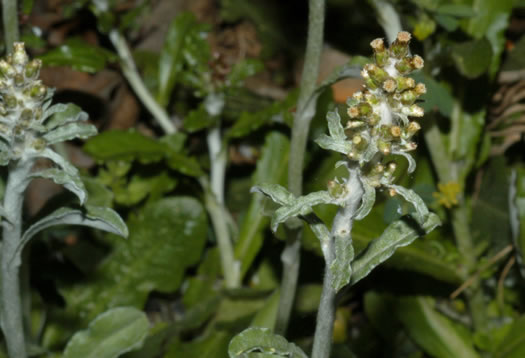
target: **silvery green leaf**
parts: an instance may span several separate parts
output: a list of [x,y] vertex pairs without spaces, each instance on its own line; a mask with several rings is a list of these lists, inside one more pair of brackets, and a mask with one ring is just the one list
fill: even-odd
[[396,155],[400,155],[406,158],[409,164],[408,171],[407,169],[408,173],[413,173],[416,168],[416,164],[415,160],[411,154],[401,151],[394,150],[393,149],[392,154]]
[[259,356],[266,357],[266,356],[278,358],[308,358],[306,354],[298,347],[294,344],[287,341],[284,337],[274,334],[268,328],[250,327],[237,335],[231,340],[228,349],[229,358],[247,358]]
[[278,184],[261,184],[251,188],[252,193],[256,192],[261,193],[271,198],[275,202],[281,205],[288,205],[292,204],[295,199],[294,195],[287,190],[287,189],[282,186]]
[[0,166],[3,166],[8,164],[11,158],[10,156],[10,152],[8,151],[0,151]]
[[331,111],[333,112],[328,112],[327,116],[328,126],[330,136],[336,140],[345,140],[346,138],[346,134],[345,136],[344,130],[341,123],[341,119],[338,112],[336,111]]
[[332,286],[336,292],[349,283],[352,275],[352,269],[351,264],[354,258],[354,249],[352,243],[352,241],[347,238],[338,238],[336,237],[334,242],[335,246],[335,257],[333,261],[330,265],[330,268],[332,276]]
[[374,268],[382,263],[392,256],[397,248],[403,247],[409,245],[419,236],[423,233],[428,233],[441,224],[439,217],[433,213],[429,213],[419,229],[403,219],[392,222],[379,237],[373,240],[357,257],[352,264],[353,274],[352,272],[351,283],[353,285],[369,274]]
[[352,149],[352,143],[347,140],[336,140],[333,138],[324,134],[320,135],[315,141],[320,147],[326,150],[330,150],[338,152],[347,155]]
[[45,122],[47,120],[45,124],[48,131],[62,125],[72,122],[80,121],[84,121],[88,119],[88,115],[85,111],[84,113],[81,108],[71,103],[66,104],[60,103],[52,106],[45,110],[42,116],[41,121]]
[[362,201],[361,205],[355,213],[354,220],[361,220],[369,214],[372,209],[376,199],[376,189],[368,183],[367,179],[360,179],[364,190],[364,193],[362,197]]
[[128,237],[128,230],[126,224],[118,214],[113,210],[109,208],[92,206],[86,206],[85,209],[64,207],[57,210],[46,216],[30,226],[23,234],[16,252],[20,252],[23,248],[36,234],[45,229],[53,226],[62,225],[77,225],[90,227],[112,233],[124,237]]
[[127,352],[132,351],[141,347],[148,334],[150,326],[148,319],[145,313],[133,307],[118,307],[109,310],[99,315],[91,322],[86,330],[75,333],[66,346],[63,356],[65,358],[116,358]]
[[396,193],[400,195],[408,202],[412,204],[416,211],[410,214],[416,220],[419,225],[423,226],[426,221],[429,214],[429,211],[426,205],[419,195],[412,190],[396,185],[388,185],[388,187],[394,189]]
[[96,127],[90,124],[74,122],[63,125],[50,131],[43,135],[43,138],[46,140],[48,144],[52,144],[61,142],[77,138],[85,139],[92,136],[97,134],[97,130]]
[[335,199],[326,191],[319,191],[308,194],[308,195],[299,197],[293,200],[291,204],[283,206],[275,211],[272,217],[271,227],[274,232],[277,230],[279,224],[293,217],[306,215],[312,212],[312,206],[325,203],[334,203]]
[[60,155],[49,148],[45,148],[44,150],[34,155],[36,157],[43,157],[49,159],[64,170],[68,174],[73,176],[77,176],[78,175],[78,171],[76,168]]
[[56,184],[61,185],[76,195],[79,199],[82,206],[87,198],[87,193],[82,181],[78,175],[72,175],[60,169],[56,168],[51,168],[31,173],[30,178],[34,178],[38,177],[53,180]]
[[360,155],[359,159],[359,163],[361,166],[369,162],[375,156],[378,151],[377,145],[376,144],[374,140],[370,140],[369,142],[371,142],[369,144],[361,155]]

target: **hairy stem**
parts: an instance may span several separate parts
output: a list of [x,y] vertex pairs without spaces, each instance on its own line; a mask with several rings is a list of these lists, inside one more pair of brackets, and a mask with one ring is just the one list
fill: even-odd
[[161,127],[167,134],[171,134],[177,132],[177,129],[162,106],[158,104],[149,91],[140,76],[127,43],[125,39],[117,29],[112,29],[109,34],[109,37],[121,60],[123,73],[126,78],[138,97],[155,119]]
[[211,182],[209,186],[209,190],[204,191],[207,192],[205,200],[207,209],[210,214],[211,221],[217,238],[223,273],[226,283],[226,287],[231,288],[238,287],[240,283],[239,280],[240,265],[235,260],[232,239],[228,225],[229,219],[224,202],[224,185],[226,166],[227,162],[226,151],[222,144],[219,125],[209,130],[207,138],[211,167]]
[[[292,130],[288,171],[288,190],[298,197],[302,192],[304,157],[311,119],[315,113],[315,104],[312,98],[317,82],[323,45],[324,22],[325,14],[325,0],[309,0],[309,18],[307,43],[297,108]],[[300,227],[295,227],[290,230],[282,258],[283,266],[283,275],[281,283],[281,292],[278,313],[276,323],[276,333],[285,334],[288,325],[294,300],[299,272],[299,265],[302,231]]]
[[333,326],[335,317],[336,301],[336,292],[332,284],[332,271],[330,267],[335,257],[335,240],[352,241],[351,232],[353,224],[353,217],[361,202],[364,191],[356,169],[350,170],[350,177],[346,186],[348,191],[351,195],[346,201],[345,206],[338,210],[333,222],[330,239],[323,248],[323,252],[325,260],[325,272],[322,293],[318,313],[312,353],[312,358],[329,358],[332,344]]
[[7,53],[11,53],[13,50],[13,43],[19,41],[19,35],[18,12],[18,6],[17,8],[18,1],[14,0],[2,0],[2,9],[4,29],[4,36]]
[[27,358],[24,330],[20,282],[20,274],[21,254],[18,249],[21,240],[22,228],[22,213],[25,187],[27,187],[27,178],[32,166],[32,161],[23,161],[9,166],[9,174],[3,204],[6,211],[4,220],[2,222],[3,234],[1,258],[2,292],[1,320],[9,357],[14,358]]

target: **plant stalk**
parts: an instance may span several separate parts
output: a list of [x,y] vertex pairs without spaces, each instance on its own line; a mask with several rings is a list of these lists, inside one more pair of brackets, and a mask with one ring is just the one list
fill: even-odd
[[[307,43],[301,80],[299,97],[291,135],[290,154],[288,169],[288,188],[295,196],[300,196],[302,192],[304,157],[311,119],[315,113],[315,103],[310,103],[316,87],[323,45],[325,10],[325,0],[309,0],[309,15]],[[302,226],[290,228],[285,248],[282,255],[283,269],[283,275],[281,283],[281,293],[275,329],[277,333],[284,335],[288,326],[294,301],[299,273]]]
[[109,37],[121,60],[123,73],[126,78],[138,97],[164,131],[168,134],[172,134],[178,131],[177,129],[162,106],[158,104],[149,91],[140,76],[128,45],[125,39],[117,29],[112,29],[109,34]]
[[18,246],[21,240],[22,230],[22,216],[24,193],[27,186],[27,178],[32,167],[32,161],[25,161],[10,165],[3,205],[6,210],[5,216],[2,222],[3,232],[1,259],[2,291],[1,321],[8,352],[10,358],[27,358],[26,349],[21,294],[20,279],[21,252],[18,251]]
[[347,190],[351,195],[346,202],[345,206],[338,210],[333,222],[330,239],[323,247],[323,252],[325,260],[325,272],[322,293],[317,317],[317,321],[312,352],[312,358],[329,358],[332,344],[332,339],[336,305],[336,292],[332,284],[333,279],[332,275],[331,265],[336,256],[335,247],[336,240],[340,240],[346,242],[352,242],[351,232],[353,225],[353,217],[361,202],[364,191],[358,175],[358,169],[351,169],[350,176],[347,186]]
[[18,1],[14,0],[2,0],[2,9],[4,29],[4,36],[6,48],[6,53],[10,53],[13,52],[13,43],[19,41],[19,35],[18,12]]

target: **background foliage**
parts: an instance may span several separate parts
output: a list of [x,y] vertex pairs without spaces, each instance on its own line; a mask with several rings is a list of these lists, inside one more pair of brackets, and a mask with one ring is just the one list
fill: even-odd
[[[244,335],[270,338],[277,314],[284,228],[271,235],[269,215],[275,207],[259,194],[250,194],[251,186],[266,183],[286,185],[289,150],[289,133],[296,104],[308,13],[305,1],[245,0],[69,1],[21,0],[22,38],[32,55],[43,60],[42,81],[57,89],[57,100],[74,102],[88,112],[101,133],[90,140],[58,147],[82,172],[90,204],[113,207],[126,221],[131,236],[126,240],[95,231],[56,227],[46,231],[26,249],[30,271],[23,287],[29,299],[25,306],[33,355],[43,357],[210,358],[237,357],[244,343],[230,339],[246,328],[255,327]],[[342,64],[366,64],[371,39],[386,36],[385,9],[389,9],[414,36],[410,48],[425,59],[425,68],[416,78],[427,86],[415,174],[401,178],[399,183],[416,191],[444,224],[429,235],[397,251],[383,266],[339,296],[332,357],[522,357],[525,353],[524,307],[525,194],[524,133],[525,2],[518,0],[444,0],[376,1],[328,0],[325,39],[320,81]],[[323,262],[318,241],[305,226],[299,287],[287,336],[288,342],[272,342],[282,350],[246,353],[245,357],[280,356],[302,357],[310,351],[322,281]],[[362,85],[353,78],[322,88],[306,154],[305,192],[323,190],[338,171],[333,167],[338,158],[319,149],[313,140],[326,131],[325,113],[344,106],[345,99]],[[352,234],[358,251],[383,232],[385,227],[413,208],[401,200],[378,194],[378,203],[367,218],[356,223]],[[34,214],[57,188],[46,180],[32,184],[26,202],[27,214]],[[139,76],[161,113],[153,112],[134,84],[133,69],[125,60],[116,36],[128,44]],[[329,222],[335,207],[320,205],[315,214]],[[155,119],[164,113],[175,126],[167,131]],[[94,356],[90,348],[107,344],[112,348]],[[110,343],[107,331],[117,335]],[[225,254],[229,240],[232,256]]]

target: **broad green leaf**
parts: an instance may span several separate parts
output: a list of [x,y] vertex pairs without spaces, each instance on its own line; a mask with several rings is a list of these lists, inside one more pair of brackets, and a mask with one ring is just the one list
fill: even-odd
[[43,137],[47,142],[49,144],[53,144],[62,142],[77,138],[86,139],[97,134],[97,130],[96,127],[90,124],[82,123],[70,123],[52,130],[43,135]]
[[42,116],[42,120],[45,124],[45,126],[48,131],[60,126],[73,122],[87,121],[89,115],[79,107],[71,103],[66,104],[58,103],[47,108],[44,112]]
[[434,309],[434,300],[426,297],[409,297],[402,298],[398,304],[398,317],[403,324],[411,338],[415,340],[426,352],[432,356],[442,358],[454,358],[458,357],[467,358],[478,358],[480,357],[473,347],[472,340],[465,336],[466,332],[460,332],[455,324]]
[[110,160],[131,160],[135,159],[143,163],[149,163],[161,160],[165,154],[166,148],[165,144],[152,138],[147,137],[134,130],[122,131],[116,129],[111,131],[106,131],[92,138],[85,143],[84,148],[86,152],[97,160],[107,161]]
[[439,6],[435,11],[440,14],[453,16],[456,17],[473,17],[477,15],[475,10],[470,6],[462,4],[444,4]]
[[167,353],[162,358],[221,358],[226,356],[227,347],[232,334],[230,332],[222,330],[210,330],[209,333],[202,337],[199,337],[189,342],[182,342],[177,340],[169,346]]
[[421,98],[424,101],[419,104],[427,112],[435,110],[439,111],[444,117],[450,117],[454,104],[454,99],[449,88],[445,85],[437,81],[433,78],[427,75],[422,71],[420,71],[411,76],[418,82],[423,82],[426,86],[427,90],[426,94],[422,95]]
[[480,39],[454,45],[451,50],[451,56],[457,68],[461,74],[470,79],[477,78],[488,70],[492,60],[493,52],[490,42],[485,37]]
[[373,240],[368,244],[367,248],[360,253],[353,262],[352,267],[353,271],[351,280],[352,286],[366,276],[377,266],[385,261],[392,256],[397,249],[411,244],[422,232],[427,233],[431,231],[441,223],[436,214],[429,213],[425,222],[421,228],[415,227],[403,220],[396,221],[390,224],[385,230],[381,236]]
[[26,244],[38,233],[43,230],[50,227],[60,225],[76,225],[90,227],[112,233],[124,237],[128,237],[128,229],[126,225],[118,214],[110,208],[91,206],[86,206],[85,210],[64,207],[59,209],[30,225],[23,234],[17,250],[21,251]]
[[183,48],[185,45],[185,40],[189,32],[193,29],[196,22],[196,18],[192,13],[186,12],[182,12],[176,16],[169,26],[165,41],[159,57],[158,84],[157,101],[163,106],[167,105],[172,91],[176,82],[176,77],[183,67]]
[[263,328],[251,327],[240,333],[232,339],[229,345],[228,351],[230,358],[243,358],[258,357],[253,353],[263,353],[276,358],[280,357],[287,358],[307,358],[306,354],[298,347],[294,344],[289,342],[281,336],[273,334],[269,329]]
[[251,326],[265,328],[269,328],[272,332],[274,327],[277,319],[277,315],[279,306],[280,296],[280,292],[277,288],[272,295],[267,299],[262,308],[256,314],[251,323]]
[[[238,241],[235,246],[235,258],[241,262],[240,274],[242,278],[251,265],[262,245],[263,241],[263,231],[269,223],[270,219],[262,214],[264,207],[264,196],[256,194],[251,197],[248,209],[240,224]],[[252,183],[256,185],[264,183],[271,184],[284,184],[287,173],[287,167],[289,152],[289,141],[287,137],[278,132],[271,132],[266,138],[252,181]]]
[[304,216],[312,212],[312,207],[321,204],[333,203],[335,201],[327,191],[319,191],[317,192],[313,192],[295,199],[289,204],[283,206],[275,211],[272,216],[271,227],[274,232],[277,230],[279,224],[282,223],[291,218],[299,216]]
[[436,14],[434,18],[438,24],[445,28],[448,32],[452,32],[456,30],[459,26],[459,20],[456,18],[452,16],[448,15]]
[[34,0],[23,0],[22,3],[22,12],[27,15],[29,15],[31,12],[33,8],[34,2]]
[[330,269],[332,274],[332,286],[337,293],[338,291],[349,283],[352,275],[352,269],[351,264],[354,258],[354,249],[352,244],[352,240],[343,239],[336,237],[334,243],[335,253],[335,257],[333,261],[330,265]]
[[186,268],[197,263],[200,258],[205,243],[207,231],[207,219],[202,205],[194,198],[186,197],[170,197],[150,204],[129,220],[128,225],[131,234],[129,240],[113,240],[113,252],[88,279],[87,284],[82,282],[72,287],[64,287],[61,291],[66,299],[68,312],[85,319],[89,319],[109,308],[123,305],[141,308],[145,302],[150,292],[154,290],[166,293],[174,292],[181,284]]
[[183,174],[194,177],[198,177],[204,175],[204,173],[200,166],[198,162],[195,158],[186,156],[180,153],[172,152],[167,153],[167,159],[166,164],[172,169],[182,173]]
[[372,209],[376,199],[376,189],[370,185],[366,179],[362,179],[361,181],[364,191],[361,205],[355,213],[354,220],[361,220],[369,214]]
[[508,333],[500,344],[495,348],[493,355],[494,358],[520,358],[525,356],[525,316],[521,316],[514,321],[510,328]]
[[53,180],[56,184],[64,186],[68,190],[75,194],[79,199],[82,206],[87,198],[87,193],[84,184],[78,175],[72,175],[62,170],[55,168],[50,168],[39,171],[32,172],[30,176],[32,178],[40,178],[49,179]]
[[121,358],[143,358],[160,357],[165,350],[165,345],[166,341],[175,335],[177,331],[174,323],[159,322],[149,329],[149,333],[144,342],[141,348],[139,348],[131,352],[124,354]]
[[66,43],[40,56],[39,57],[46,66],[67,66],[79,71],[95,73],[105,68],[107,63],[116,61],[116,57],[112,52],[88,43],[78,38],[66,40]]
[[218,120],[218,116],[211,116],[206,109],[205,104],[201,103],[198,108],[189,112],[185,118],[183,123],[184,129],[191,133],[199,131],[214,126]]
[[70,340],[65,348],[63,358],[116,358],[127,352],[137,349],[141,347],[149,331],[149,322],[146,314],[132,307],[119,307],[107,311],[100,315],[91,322],[85,331],[77,332]]
[[133,175],[128,182],[124,180],[117,180],[115,185],[110,186],[113,190],[115,202],[121,205],[129,206],[137,204],[145,198],[149,196],[149,200],[157,200],[161,198],[164,193],[169,192],[174,189],[177,183],[177,180],[169,175],[166,171],[163,171],[158,174],[149,176],[146,173]]

